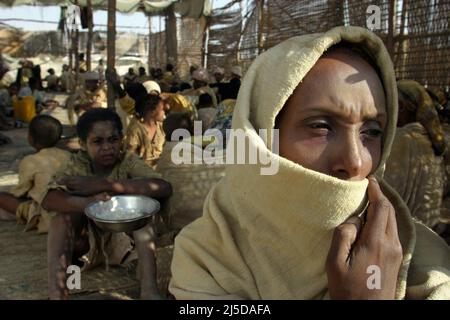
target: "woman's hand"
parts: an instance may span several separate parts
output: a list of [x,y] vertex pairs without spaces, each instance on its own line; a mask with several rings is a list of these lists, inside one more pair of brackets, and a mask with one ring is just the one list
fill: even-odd
[[80,196],[90,196],[104,192],[111,192],[109,183],[107,183],[106,179],[93,177],[84,177],[76,176],[74,177],[66,177],[59,181],[58,183],[67,187],[70,194]]
[[402,260],[402,248],[399,240],[394,208],[390,202],[383,194],[376,179],[372,177],[369,178],[368,195],[370,204],[368,208],[366,225],[362,226],[361,218],[352,217],[336,228],[328,255],[326,266],[329,293],[332,299],[394,299],[398,274]]

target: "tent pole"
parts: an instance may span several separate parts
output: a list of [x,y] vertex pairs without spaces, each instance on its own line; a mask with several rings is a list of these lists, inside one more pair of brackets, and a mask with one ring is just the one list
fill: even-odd
[[90,72],[91,70],[91,54],[92,48],[93,28],[93,19],[92,4],[92,0],[87,0],[87,5],[88,25],[88,35],[86,51],[86,61],[87,71]]
[[[76,90],[79,83],[79,33],[78,26],[75,20],[75,34],[73,44],[73,52],[75,60],[75,86],[74,90]],[[78,6],[78,0],[75,0],[75,5]]]
[[[116,0],[108,0],[108,19],[107,42],[107,68],[111,70],[115,69],[115,49],[116,27]],[[114,91],[108,85],[107,92],[107,104],[109,109],[115,110],[115,98]]]
[[152,25],[152,19],[150,15],[148,13],[148,23],[149,27],[148,40],[148,74],[150,74],[150,70],[152,65],[151,57],[152,57],[151,47],[152,49],[151,43]]

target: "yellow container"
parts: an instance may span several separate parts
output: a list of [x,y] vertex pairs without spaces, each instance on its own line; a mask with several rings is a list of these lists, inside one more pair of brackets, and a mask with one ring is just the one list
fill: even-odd
[[14,119],[29,123],[36,115],[35,98],[32,96],[28,96],[20,98],[14,96],[13,101]]

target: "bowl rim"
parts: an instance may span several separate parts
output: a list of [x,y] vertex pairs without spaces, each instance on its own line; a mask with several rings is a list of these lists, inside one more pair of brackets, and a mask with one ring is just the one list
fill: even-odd
[[89,208],[90,208],[100,202],[107,202],[105,201],[96,201],[91,203],[87,206],[85,207],[84,212],[88,218],[92,219],[93,221],[98,222],[109,224],[114,224],[132,222],[146,218],[148,218],[153,215],[160,211],[160,202],[157,200],[153,198],[147,196],[141,195],[134,195],[131,194],[127,195],[120,195],[112,196],[110,200],[107,201],[111,201],[114,198],[118,198],[118,197],[122,198],[131,197],[143,198],[146,200],[150,200],[155,203],[155,208],[152,212],[146,213],[143,215],[139,217],[130,219],[118,220],[112,221],[114,220],[107,220],[96,217],[95,217],[90,213],[89,212]]

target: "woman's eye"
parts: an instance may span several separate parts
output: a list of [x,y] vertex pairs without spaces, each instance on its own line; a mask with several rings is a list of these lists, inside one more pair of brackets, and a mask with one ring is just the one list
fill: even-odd
[[362,132],[362,134],[367,136],[371,138],[377,138],[381,136],[382,135],[382,131],[378,129],[367,129]]
[[327,123],[321,122],[315,122],[317,123],[312,123],[308,124],[308,127],[312,129],[327,130],[331,130],[331,126]]

